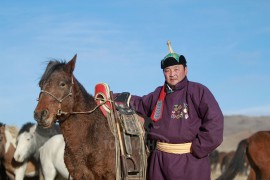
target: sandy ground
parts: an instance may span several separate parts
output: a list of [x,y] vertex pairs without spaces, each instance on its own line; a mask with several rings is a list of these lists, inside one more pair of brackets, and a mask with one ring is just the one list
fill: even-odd
[[[234,180],[247,180],[247,176],[241,175],[239,175],[235,177]],[[218,173],[212,173],[211,178],[211,180],[215,180],[216,178],[220,176],[220,172],[216,172]]]

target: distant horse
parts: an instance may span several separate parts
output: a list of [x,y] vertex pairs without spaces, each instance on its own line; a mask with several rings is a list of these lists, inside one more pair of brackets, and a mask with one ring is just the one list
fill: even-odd
[[221,171],[219,172],[222,172],[222,167],[223,159],[227,154],[227,152],[223,151],[219,151],[218,164],[217,162],[218,166],[217,164],[217,169]]
[[231,180],[244,168],[242,167],[246,165],[245,160],[245,156],[246,156],[250,165],[250,172],[248,178],[248,180],[269,180],[270,178],[270,131],[259,131],[250,136],[250,137],[239,142],[238,147],[236,151],[234,156],[225,172],[216,180]]
[[228,167],[230,162],[231,162],[231,161],[235,154],[235,151],[229,151],[231,152],[227,152],[224,156],[220,165],[220,166],[221,173],[224,173]]
[[38,125],[31,122],[26,122],[22,127],[19,132],[17,136],[16,145],[16,149],[14,155],[14,159],[18,162],[22,163],[27,162],[29,159],[34,158],[38,163],[39,161],[39,148],[47,141],[53,136],[60,133],[60,130],[58,126],[54,124],[52,127],[46,129],[43,127]]
[[218,150],[214,150],[214,151],[210,153],[209,157],[211,166],[211,172],[214,173],[215,173],[217,168],[219,157],[219,151]]
[[[115,144],[116,140],[114,134],[111,130],[109,122],[98,107],[94,97],[88,93],[75,77],[73,73],[76,61],[76,55],[68,63],[56,61],[50,61],[39,83],[41,90],[39,101],[35,110],[34,113],[35,120],[41,125],[45,127],[49,127],[58,120],[66,143],[64,156],[64,160],[68,170],[73,178],[77,180],[100,180],[104,179],[109,180],[116,179],[119,171],[116,165],[118,160],[116,150],[117,146]],[[139,159],[142,157],[137,144],[137,153],[134,158]]]
[[4,124],[0,123],[0,157],[2,166],[4,166],[5,172],[5,173],[8,177],[8,179],[13,180],[20,180],[27,179],[23,177],[32,177],[36,179],[38,179],[38,166],[36,161],[32,159],[30,159],[25,163],[21,163],[14,161],[13,156],[15,151],[16,145],[16,137],[18,133],[18,129],[14,126],[8,126]]
[[69,173],[64,162],[64,152],[65,144],[62,133],[54,136],[47,141],[40,149],[40,161],[42,170],[45,180],[54,180],[58,173],[62,177],[66,179],[70,178],[69,177]]

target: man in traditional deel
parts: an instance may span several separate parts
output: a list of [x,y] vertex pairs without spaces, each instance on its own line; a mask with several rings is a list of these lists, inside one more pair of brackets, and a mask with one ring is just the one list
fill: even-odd
[[168,42],[169,52],[161,62],[161,67],[165,78],[165,82],[163,86],[158,87],[152,92],[141,97],[132,94],[130,101],[130,106],[138,113],[152,118],[152,125],[149,134],[150,139],[156,142],[155,148],[151,153],[149,160],[148,173],[148,179],[153,180],[211,180],[211,167],[209,158],[209,154],[214,150],[222,143],[223,139],[224,117],[218,103],[213,95],[208,88],[200,83],[189,81],[187,77],[188,68],[186,60],[184,56],[173,52],[169,40]]

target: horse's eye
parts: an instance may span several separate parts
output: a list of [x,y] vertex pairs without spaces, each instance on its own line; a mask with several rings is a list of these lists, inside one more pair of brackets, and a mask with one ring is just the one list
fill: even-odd
[[60,82],[60,87],[65,87],[66,84],[64,82]]

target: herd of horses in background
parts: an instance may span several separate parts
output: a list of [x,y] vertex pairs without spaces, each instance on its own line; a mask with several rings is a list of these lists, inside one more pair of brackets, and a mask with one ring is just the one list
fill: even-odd
[[[209,156],[211,164],[211,172],[214,174],[224,174],[228,169],[229,165],[231,161],[235,155],[235,150],[228,151],[224,151],[214,150]],[[244,161],[239,168],[239,170],[237,174],[241,176],[248,176],[249,170],[249,163],[246,157],[244,160]]]
[[[71,110],[79,112],[84,112],[96,106],[94,99],[91,95],[87,94],[86,91],[73,75],[76,59],[76,55],[72,60],[67,63],[60,63],[57,61],[50,62],[40,82],[41,91],[40,100],[35,111],[35,118],[38,123],[27,122],[19,130],[17,127],[0,123],[0,171],[1,173],[0,180],[4,180],[8,179],[21,180],[28,178],[33,178],[38,179],[42,176],[45,180],[62,179],[116,179],[114,139],[113,133],[111,134],[106,120],[99,109],[90,114],[72,114]],[[223,152],[215,151],[210,154],[210,158],[213,172],[219,169],[222,173],[216,180],[233,180],[237,174],[243,174],[247,175],[248,180],[270,180],[270,131],[260,131],[247,138],[240,141],[236,150],[231,152]],[[52,86],[53,82],[57,82],[57,86]],[[64,112],[65,109],[70,109],[70,111]],[[51,86],[46,86],[48,81]],[[58,120],[59,125],[55,123]]]
[[[64,179],[72,179],[69,174],[64,162],[64,151],[65,143],[59,126],[55,125],[48,129],[44,129],[36,124],[31,122],[26,122],[19,131],[16,126],[10,126],[0,123],[0,151],[1,165],[0,174],[1,172],[0,180],[7,180],[12,179],[21,180],[25,179],[32,180],[36,180],[40,179],[40,172],[45,180]],[[221,176],[216,179],[218,180],[227,180],[234,179],[238,175],[247,176],[247,180],[259,180],[270,179],[264,177],[269,177],[270,158],[270,132],[266,131],[261,131],[256,133],[252,136],[239,142],[238,147],[235,151],[226,152],[215,150],[210,155],[212,173],[219,171],[221,172]]]
[[0,180],[21,180],[25,179],[30,180],[36,180],[43,179],[47,180],[62,179],[68,179],[69,174],[64,162],[64,149],[65,145],[64,140],[58,125],[55,125],[50,128],[46,129],[32,122],[27,122],[19,129],[15,126],[5,125],[7,124],[0,123],[0,153],[1,165],[0,174],[1,172]]

